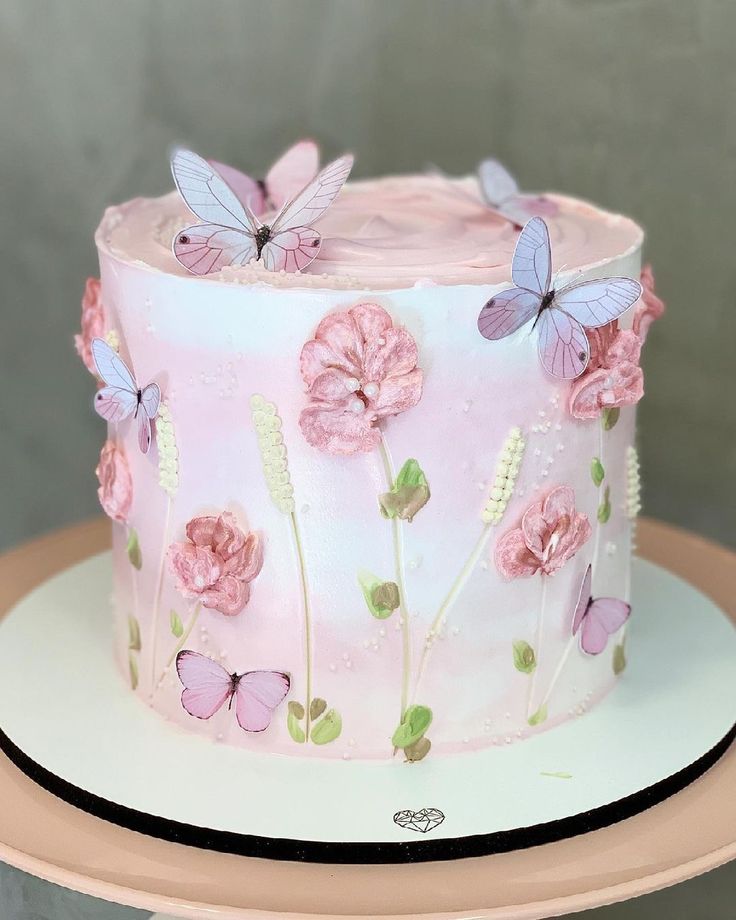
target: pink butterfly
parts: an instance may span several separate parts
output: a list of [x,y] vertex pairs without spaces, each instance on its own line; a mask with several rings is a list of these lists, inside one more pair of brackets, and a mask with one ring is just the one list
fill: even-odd
[[241,202],[247,204],[253,214],[258,218],[268,211],[279,209],[305,186],[313,180],[319,170],[319,151],[317,146],[312,140],[302,140],[287,150],[272,166],[263,180],[257,180],[228,165],[212,160],[208,161],[230,187]]
[[572,630],[573,635],[580,633],[580,644],[584,652],[591,655],[598,655],[605,649],[609,636],[614,634],[629,618],[632,606],[622,600],[608,597],[593,599],[591,594],[592,576],[592,567],[588,565],[581,587],[573,619]]
[[176,662],[177,673],[184,687],[181,697],[182,706],[190,715],[203,720],[211,718],[227,701],[229,710],[235,698],[236,717],[241,729],[250,732],[261,732],[269,727],[273,712],[288,694],[290,687],[290,678],[286,674],[275,671],[253,671],[240,674],[230,673],[218,663],[208,657],[191,650],[183,650],[177,655]]
[[192,151],[181,149],[174,152],[171,163],[173,175],[179,191],[190,210],[204,222],[179,231],[173,239],[173,252],[178,261],[193,274],[201,275],[216,272],[229,265],[245,265],[253,259],[261,260],[268,271],[301,271],[311,263],[319,252],[322,237],[310,226],[323,215],[343,187],[353,165],[353,157],[347,154],[328,165],[292,199],[284,205],[269,224],[264,224],[212,166]]
[[142,389],[138,386],[133,375],[123,360],[103,339],[95,338],[90,346],[97,373],[106,385],[97,391],[94,398],[94,408],[100,416],[110,422],[120,422],[132,415],[137,419],[139,449],[145,454],[149,451],[152,438],[152,424],[158,412],[161,396],[159,386],[155,383],[150,383]]
[[578,377],[586,369],[590,356],[590,346],[584,327],[596,328],[614,321],[640,298],[642,289],[639,282],[629,278],[618,277],[589,281],[573,281],[558,290],[551,288],[551,249],[548,229],[542,217],[534,217],[525,224],[517,242],[512,261],[512,279],[516,286],[494,295],[483,307],[478,318],[478,329],[486,339],[497,340],[507,337],[534,318],[533,330],[539,324],[538,351],[542,365],[549,374],[566,379]]
[[536,216],[554,217],[559,213],[559,206],[547,197],[522,193],[515,179],[501,163],[494,159],[486,159],[478,166],[478,178],[483,197],[491,209],[520,227],[531,217]]

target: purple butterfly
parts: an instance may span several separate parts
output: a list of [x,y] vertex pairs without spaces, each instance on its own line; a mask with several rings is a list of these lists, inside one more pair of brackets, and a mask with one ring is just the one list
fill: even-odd
[[240,200],[248,205],[253,214],[258,217],[269,211],[281,208],[303,188],[314,179],[319,169],[319,149],[313,140],[301,140],[291,147],[272,165],[264,179],[255,179],[231,166],[212,160],[208,161],[230,187]]
[[508,337],[534,318],[533,330],[539,324],[538,350],[542,365],[549,374],[565,379],[573,379],[584,372],[590,357],[590,346],[584,327],[597,328],[615,320],[638,300],[642,290],[639,282],[629,278],[618,277],[589,281],[573,281],[558,290],[551,288],[551,249],[548,229],[542,217],[534,217],[526,223],[518,239],[512,261],[512,279],[516,286],[494,295],[483,307],[478,318],[478,329],[486,339],[497,340]]
[[531,217],[536,216],[555,217],[559,211],[558,205],[549,198],[522,193],[515,179],[499,161],[492,159],[486,159],[478,166],[478,178],[482,194],[490,208],[520,227]]
[[274,671],[253,671],[240,674],[230,673],[211,658],[190,650],[182,650],[176,657],[176,667],[179,678],[184,687],[181,697],[182,706],[190,715],[203,720],[209,719],[227,702],[230,710],[234,698],[236,718],[241,728],[248,732],[262,732],[270,726],[273,712],[288,694],[290,687],[290,678],[285,673]]
[[295,196],[287,202],[268,224],[263,223],[253,212],[247,201],[243,201],[213,166],[192,151],[179,149],[172,155],[171,166],[177,187],[189,209],[203,222],[178,231],[172,242],[173,254],[183,266],[198,276],[220,271],[225,266],[242,266],[254,259],[261,260],[268,271],[302,271],[317,257],[321,243],[321,235],[310,226],[323,215],[340,192],[352,168],[354,158],[348,154],[329,164]]
[[580,592],[573,619],[572,630],[573,635],[580,633],[580,644],[583,651],[590,655],[600,654],[606,647],[609,636],[613,635],[629,618],[631,611],[631,605],[619,599],[608,597],[594,599],[591,594],[592,576],[592,568],[589,564],[582,582]]
[[138,424],[138,439],[140,450],[145,454],[149,451],[152,438],[152,424],[158,412],[161,396],[157,383],[150,383],[142,389],[137,384],[133,375],[123,360],[103,339],[96,338],[92,341],[91,350],[98,376],[107,384],[96,392],[94,399],[94,408],[100,416],[110,422],[122,421],[133,415]]

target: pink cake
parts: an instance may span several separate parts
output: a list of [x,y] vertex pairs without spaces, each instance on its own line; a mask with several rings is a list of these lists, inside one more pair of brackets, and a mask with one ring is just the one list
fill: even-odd
[[[177,192],[108,209],[97,232],[102,282],[88,281],[78,350],[93,373],[92,339],[100,336],[124,359],[141,387],[155,380],[162,393],[149,453],[140,452],[135,420],[112,422],[98,468],[101,505],[114,521],[114,612],[120,670],[142,702],[179,728],[227,745],[299,757],[413,761],[517,742],[587,712],[624,676],[626,624],[604,629],[592,654],[582,643],[591,603],[578,606],[586,570],[592,565],[592,597],[629,602],[633,523],[640,506],[634,406],[643,393],[639,354],[649,323],[662,310],[646,271],[643,298],[614,322],[589,330],[591,362],[575,380],[551,376],[541,365],[532,324],[493,342],[479,334],[478,319],[482,306],[511,285],[511,263],[520,228],[486,208],[474,177],[460,180],[417,175],[348,183],[317,225],[323,243],[316,260],[302,272],[269,272],[260,261],[195,277],[172,254],[172,239],[194,219]],[[642,232],[634,222],[568,197],[550,195],[547,222],[557,280],[640,276]],[[204,685],[187,690],[187,661],[204,665]],[[269,671],[283,688],[275,697],[258,682]],[[213,689],[218,699],[203,713],[196,697]]]

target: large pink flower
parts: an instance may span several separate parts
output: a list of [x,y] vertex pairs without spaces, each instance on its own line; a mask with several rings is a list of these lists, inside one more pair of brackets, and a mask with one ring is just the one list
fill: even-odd
[[92,339],[104,336],[104,313],[101,298],[101,283],[99,279],[89,277],[86,282],[81,307],[81,333],[75,336],[74,341],[76,350],[85,365],[90,372],[96,375],[96,370],[91,351]]
[[109,439],[103,446],[95,473],[99,481],[98,496],[101,505],[106,514],[113,520],[122,523],[127,522],[132,500],[132,480],[124,450]]
[[618,324],[614,322],[598,329],[587,330],[591,346],[591,358],[585,372],[572,383],[569,400],[569,411],[575,418],[589,419],[598,417],[604,409],[636,404],[643,395],[643,373],[639,365],[641,341],[638,335],[631,330],[618,330]]
[[422,371],[417,366],[417,348],[414,339],[404,328],[395,327],[389,314],[377,304],[361,303],[348,310],[328,315],[319,324],[314,338],[304,345],[301,355],[301,371],[311,403],[302,411],[299,422],[304,436],[311,445],[329,453],[346,454],[372,450],[378,445],[381,435],[376,423],[382,418],[398,414],[416,405],[421,397],[423,381]]
[[633,330],[640,338],[643,343],[646,339],[650,327],[653,322],[662,316],[665,311],[665,305],[655,292],[655,282],[651,265],[647,264],[643,267],[640,277],[643,293],[635,308],[633,323]]
[[531,576],[539,572],[545,575],[554,575],[583,545],[591,535],[591,525],[586,515],[576,510],[574,492],[570,487],[561,486],[554,489],[545,499],[530,506],[523,515],[520,527],[506,533],[498,542],[495,549],[495,564],[501,575],[507,579]]
[[178,590],[187,598],[198,600],[205,607],[217,610],[227,616],[235,616],[243,610],[250,597],[250,583],[261,571],[263,560],[262,546],[258,535],[252,532],[246,534],[239,528],[233,515],[227,512],[217,516],[205,516],[192,519],[186,527],[187,541],[172,544],[168,551],[169,566],[176,577]]

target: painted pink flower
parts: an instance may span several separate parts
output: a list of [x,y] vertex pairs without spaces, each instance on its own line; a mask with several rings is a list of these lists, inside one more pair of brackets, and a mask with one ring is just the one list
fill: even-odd
[[92,339],[104,336],[104,315],[101,297],[101,283],[99,279],[93,278],[88,278],[85,285],[85,289],[82,301],[81,324],[81,333],[75,336],[74,341],[76,350],[90,373],[97,375],[91,352]]
[[572,383],[569,400],[569,411],[576,419],[596,419],[604,409],[636,404],[643,396],[643,373],[639,365],[641,341],[638,335],[631,330],[620,330],[615,322],[598,329],[586,330],[591,344],[591,359],[585,372]]
[[378,445],[381,435],[377,424],[381,419],[398,414],[416,405],[422,395],[423,373],[417,366],[417,348],[413,337],[403,328],[394,326],[390,315],[377,304],[361,303],[348,310],[328,315],[318,325],[314,338],[305,344],[301,353],[301,370],[311,404],[301,412],[299,423],[308,444],[335,455],[370,451]]
[[635,308],[633,323],[633,330],[640,338],[643,343],[646,339],[650,327],[653,322],[662,316],[665,311],[665,303],[655,294],[655,282],[651,265],[647,264],[643,267],[640,277],[643,293]]
[[127,522],[132,500],[132,480],[124,450],[109,439],[103,446],[95,473],[99,481],[98,496],[101,505],[106,514],[113,520],[122,523]]
[[217,610],[227,616],[237,615],[245,608],[250,596],[250,584],[262,569],[263,553],[260,538],[253,532],[246,534],[239,528],[233,515],[227,512],[217,516],[205,516],[192,519],[186,526],[186,541],[172,544],[168,551],[169,567],[177,579],[177,587],[184,597],[198,601],[205,607]]
[[584,544],[591,536],[592,528],[586,515],[576,510],[574,492],[570,487],[561,486],[554,489],[545,499],[530,506],[523,515],[520,527],[506,533],[496,544],[495,563],[500,574],[507,579],[531,576],[539,572],[545,575],[554,575]]

